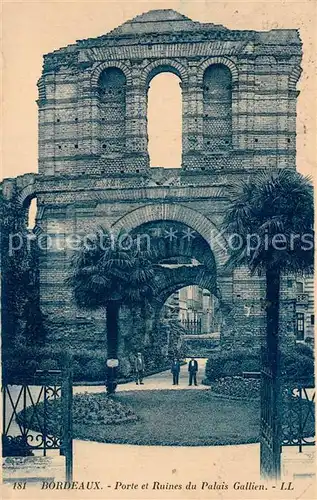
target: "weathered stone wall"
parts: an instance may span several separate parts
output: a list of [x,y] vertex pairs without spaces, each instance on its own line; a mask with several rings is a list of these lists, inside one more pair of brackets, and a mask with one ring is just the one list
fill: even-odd
[[[260,168],[295,168],[296,136],[296,84],[300,75],[301,43],[297,30],[274,30],[263,32],[230,30],[222,26],[195,22],[173,11],[150,11],[126,23],[107,34],[95,39],[82,40],[45,56],[42,76],[39,81],[39,174],[5,181],[2,189],[9,189],[12,183],[17,186],[22,205],[36,195],[38,203],[37,226],[50,237],[50,247],[42,250],[40,262],[40,299],[52,343],[67,337],[76,345],[103,346],[105,341],[105,316],[103,311],[89,312],[77,309],[65,281],[72,252],[67,243],[69,237],[91,231],[99,225],[132,230],[149,221],[175,221],[194,229],[209,245],[215,257],[217,281],[221,297],[223,322],[222,333],[224,342],[245,338],[246,343],[256,334],[259,340],[264,330],[263,282],[242,269],[230,274],[223,267],[226,257],[226,240],[220,233],[224,213],[228,200],[227,187],[232,181],[252,175]],[[150,80],[161,71],[174,72],[181,80],[183,106],[182,169],[149,168],[147,128],[147,93]]]
[[[83,40],[45,56],[43,73],[39,82],[39,173],[47,175],[106,174],[128,172],[144,173],[149,166],[147,147],[147,93],[150,80],[160,71],[171,71],[180,77],[182,84],[183,108],[183,168],[196,171],[202,168],[214,171],[218,169],[253,167],[295,167],[296,82],[300,75],[301,43],[296,30],[272,30],[267,32],[235,31],[210,24],[200,24],[172,11],[153,11],[124,24],[107,35],[94,39]],[[231,85],[226,100],[231,102],[232,137],[228,144],[206,139],[206,92],[206,80],[215,67],[230,73]],[[123,72],[126,80],[125,90],[119,95],[124,96],[125,146],[105,151],[103,138],[107,125],[103,111],[100,76],[108,69]],[[120,120],[116,113],[112,119]]]

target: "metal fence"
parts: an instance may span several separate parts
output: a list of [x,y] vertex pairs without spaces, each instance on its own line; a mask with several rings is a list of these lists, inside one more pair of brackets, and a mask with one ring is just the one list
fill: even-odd
[[283,398],[285,406],[282,429],[282,446],[299,446],[299,452],[302,452],[303,446],[315,446],[315,388],[309,388],[299,385],[293,388],[288,388],[284,390]]
[[73,447],[72,424],[72,372],[70,363],[67,363],[63,371],[55,370],[37,371],[34,378],[34,384],[24,383],[17,385],[6,384],[2,387],[3,407],[3,429],[2,434],[3,456],[28,456],[38,452],[46,456],[50,450],[59,450],[61,455],[65,455],[66,480],[71,482],[73,473]]
[[195,320],[183,319],[181,322],[182,326],[187,330],[188,334],[192,335],[195,334],[200,335],[202,331],[202,323],[201,318],[197,320]]

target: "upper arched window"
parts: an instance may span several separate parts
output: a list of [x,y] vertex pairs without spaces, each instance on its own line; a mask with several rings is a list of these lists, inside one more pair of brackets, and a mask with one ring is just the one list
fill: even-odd
[[232,140],[232,78],[230,70],[224,65],[220,64],[215,64],[208,67],[204,73],[203,84],[203,129],[204,149],[207,151],[214,151],[227,149],[231,146]]
[[154,72],[148,88],[147,110],[148,132],[148,147],[150,159],[150,165],[153,167],[167,167],[176,168],[181,166],[182,150],[182,93],[180,85],[181,81],[179,76],[169,70],[160,68],[156,68],[156,72]]
[[36,225],[37,211],[37,199],[38,198],[34,197],[31,199],[29,199],[26,208],[26,221],[27,229],[32,230],[34,229]]
[[98,84],[99,96],[100,137],[101,153],[103,154],[119,152],[122,153],[125,149],[125,125],[126,103],[126,78],[124,74],[120,69],[114,67],[105,69],[100,75]]

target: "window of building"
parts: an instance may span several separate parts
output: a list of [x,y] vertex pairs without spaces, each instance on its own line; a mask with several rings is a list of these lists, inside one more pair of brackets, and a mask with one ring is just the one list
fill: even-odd
[[296,285],[297,293],[303,293],[304,289],[303,282],[297,282]]
[[225,66],[221,64],[214,64],[207,68],[204,75],[203,94],[203,110],[204,116],[203,129],[203,133],[205,149],[209,151],[214,151],[226,149],[230,146],[232,139],[232,79],[230,70]]
[[293,284],[293,280],[289,279],[287,281],[287,288],[292,288]]
[[148,93],[148,111],[147,115],[148,121],[148,148],[151,167],[180,168],[182,159],[182,92],[180,86],[180,78],[175,74],[168,72],[162,72],[154,77],[150,82]]
[[312,314],[311,317],[311,325],[314,325],[314,314]]
[[297,313],[297,329],[296,327],[297,334],[296,336],[297,340],[304,340],[304,313]]
[[34,229],[36,224],[37,210],[37,199],[35,198],[33,198],[30,202],[27,213],[27,227],[29,230],[33,230]]
[[102,154],[108,154],[114,152],[125,152],[125,125],[126,103],[126,78],[123,72],[119,68],[112,67],[106,69],[101,73],[98,84],[99,92],[99,111],[102,123],[100,126],[100,143],[106,147],[102,147]]

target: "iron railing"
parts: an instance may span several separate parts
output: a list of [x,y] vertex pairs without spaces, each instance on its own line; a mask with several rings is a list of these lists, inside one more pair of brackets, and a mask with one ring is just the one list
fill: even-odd
[[195,334],[200,335],[202,331],[202,323],[201,318],[197,320],[195,320],[183,319],[181,322],[182,326],[187,330],[188,334],[192,335]]
[[71,367],[68,362],[63,372],[57,370],[37,371],[34,380],[34,385],[23,383],[16,385],[7,384],[2,386],[3,406],[3,429],[2,433],[3,455],[12,456],[23,456],[32,455],[35,450],[42,452],[45,457],[50,450],[60,450],[60,454],[65,456],[66,480],[71,482],[73,467],[72,418],[72,376]]
[[315,446],[315,388],[308,388],[298,384],[296,387],[284,389],[283,397],[285,408],[283,416],[282,435],[282,446],[299,446],[299,452],[302,452],[303,446]]
[[261,375],[261,408],[260,431],[260,460],[261,476],[264,478],[279,478],[280,474],[281,462],[280,423],[278,415],[279,407],[278,397],[279,393],[278,381],[270,369],[268,365],[263,364]]

